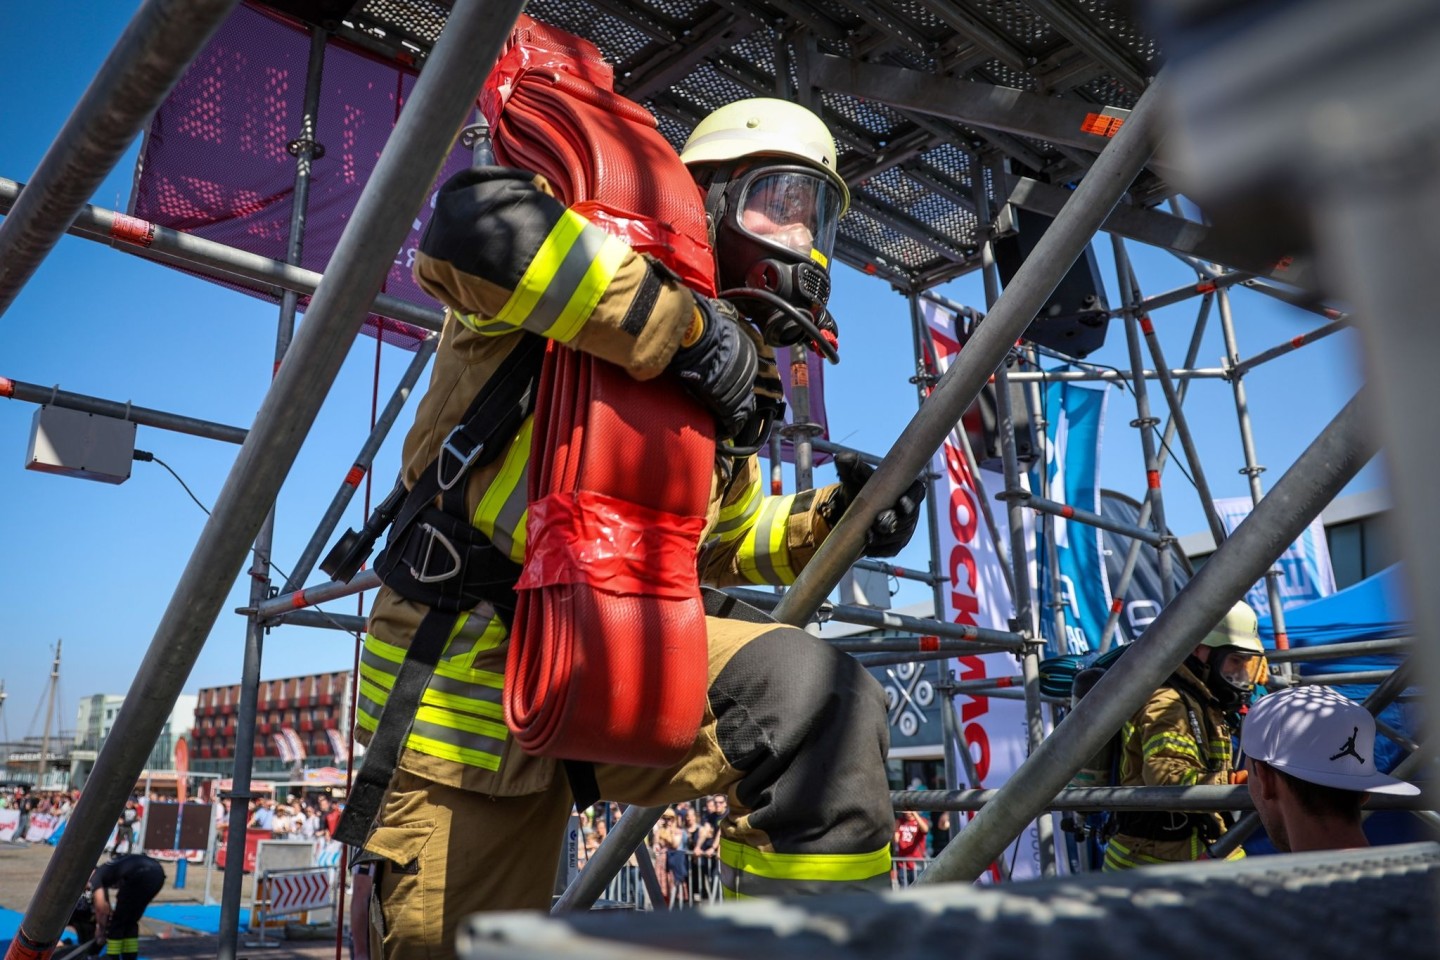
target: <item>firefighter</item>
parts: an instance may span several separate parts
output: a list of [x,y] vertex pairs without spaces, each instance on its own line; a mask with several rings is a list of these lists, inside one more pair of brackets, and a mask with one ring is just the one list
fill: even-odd
[[[1263,655],[1256,612],[1243,601],[1237,603],[1121,730],[1120,786],[1227,785],[1235,780],[1231,723],[1227,720],[1254,691],[1252,660]],[[1117,832],[1107,844],[1103,869],[1113,871],[1160,863],[1194,861],[1206,856],[1208,847],[1232,824],[1227,814],[1165,811],[1124,811],[1117,815]],[[1229,859],[1244,857],[1244,851],[1237,849]]]
[[[457,420],[485,385],[500,379],[531,332],[617,364],[639,381],[676,376],[714,415],[725,454],[717,456],[699,565],[702,580],[713,584],[792,583],[870,473],[853,458],[837,466],[841,483],[784,497],[764,496],[754,455],[781,405],[773,348],[817,340],[835,327],[824,307],[837,222],[849,202],[829,130],[815,114],[789,102],[759,98],[724,106],[699,123],[680,156],[703,190],[721,287],[740,290],[733,303],[698,296],[667,270],[562,207],[541,179],[514,169],[480,168],[457,174],[442,187],[414,267],[418,282],[448,308],[432,378],[404,447],[404,483],[411,488],[442,452]],[[702,727],[686,757],[670,769],[594,764],[594,782],[605,799],[657,807],[717,792],[726,794],[730,810],[719,829],[723,884],[729,897],[889,887],[892,817],[884,764],[888,741],[884,693],[862,667],[796,627],[707,617],[709,689]],[[385,958],[453,953],[455,925],[474,911],[548,907],[572,790],[557,761],[522,753],[508,733],[501,708],[510,612],[503,589],[446,623],[448,643],[424,696],[362,857],[377,863],[375,892]],[[524,561],[528,418],[491,461],[472,470],[465,483],[464,516],[512,566]],[[362,655],[357,738],[370,742],[412,637],[431,607],[386,586],[376,598]],[[913,534],[924,487],[918,482],[869,529],[869,555],[895,555]]]
[[89,934],[95,945],[103,937],[106,956],[132,960],[138,957],[139,922],[146,908],[164,886],[166,873],[159,862],[142,854],[125,854],[112,859],[95,870],[88,883],[88,898],[82,898],[71,919],[81,937]]

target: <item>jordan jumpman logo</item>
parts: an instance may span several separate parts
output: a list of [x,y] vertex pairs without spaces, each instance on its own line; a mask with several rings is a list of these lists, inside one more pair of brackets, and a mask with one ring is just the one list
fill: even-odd
[[1340,758],[1348,754],[1355,757],[1363,765],[1366,761],[1356,750],[1355,745],[1355,741],[1358,734],[1358,725],[1342,747],[1341,750],[1329,758],[1332,761]]

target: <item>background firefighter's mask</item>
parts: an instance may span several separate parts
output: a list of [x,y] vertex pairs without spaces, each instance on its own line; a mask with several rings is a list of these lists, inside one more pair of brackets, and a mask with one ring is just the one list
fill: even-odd
[[832,346],[818,333],[828,328],[833,337],[835,325],[826,308],[830,292],[829,265],[843,203],[841,194],[825,176],[801,164],[761,164],[747,167],[717,170],[708,190],[707,207],[713,227],[721,296],[732,300],[756,324],[766,342],[776,347],[816,341]]

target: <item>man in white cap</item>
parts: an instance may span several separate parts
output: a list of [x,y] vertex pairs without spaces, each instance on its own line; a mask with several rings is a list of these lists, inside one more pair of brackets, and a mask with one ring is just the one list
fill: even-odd
[[1284,853],[1369,846],[1361,825],[1361,807],[1368,793],[1415,795],[1420,789],[1375,769],[1375,721],[1365,708],[1325,686],[1292,687],[1260,699],[1250,710],[1241,737],[1251,795],[1262,822],[1275,847]]

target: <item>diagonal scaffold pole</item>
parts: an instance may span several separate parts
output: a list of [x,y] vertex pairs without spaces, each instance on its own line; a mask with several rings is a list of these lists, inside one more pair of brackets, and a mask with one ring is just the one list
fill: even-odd
[[1352,399],[1295,462],[1279,482],[1133,645],[1131,651],[1107,671],[1095,688],[1099,696],[1087,695],[1000,789],[995,798],[939,856],[918,882],[971,881],[1070,781],[1076,772],[1165,680],[1209,630],[1373,456],[1377,440],[1365,414],[1366,391]]
[[0,316],[5,312],[37,268],[66,231],[74,217],[119,161],[146,121],[239,0],[147,0],[136,13],[45,154],[30,181],[31,188],[16,203],[0,227]]
[[249,549],[308,431],[398,250],[522,5],[521,1],[458,0],[406,105],[332,257],[333,266],[322,283],[250,430],[137,672],[136,681],[97,760],[92,779],[47,866],[6,958],[34,960],[53,949],[110,830],[199,654]]
[[[864,549],[867,529],[879,513],[899,498],[918,475],[1056,287],[1150,157],[1158,131],[1163,71],[1091,168],[957,360],[939,380],[929,399],[909,424],[775,610],[775,620],[803,626]],[[652,826],[656,817],[639,817],[616,825],[572,886],[584,884],[587,896],[566,897],[567,909],[587,909]]]

